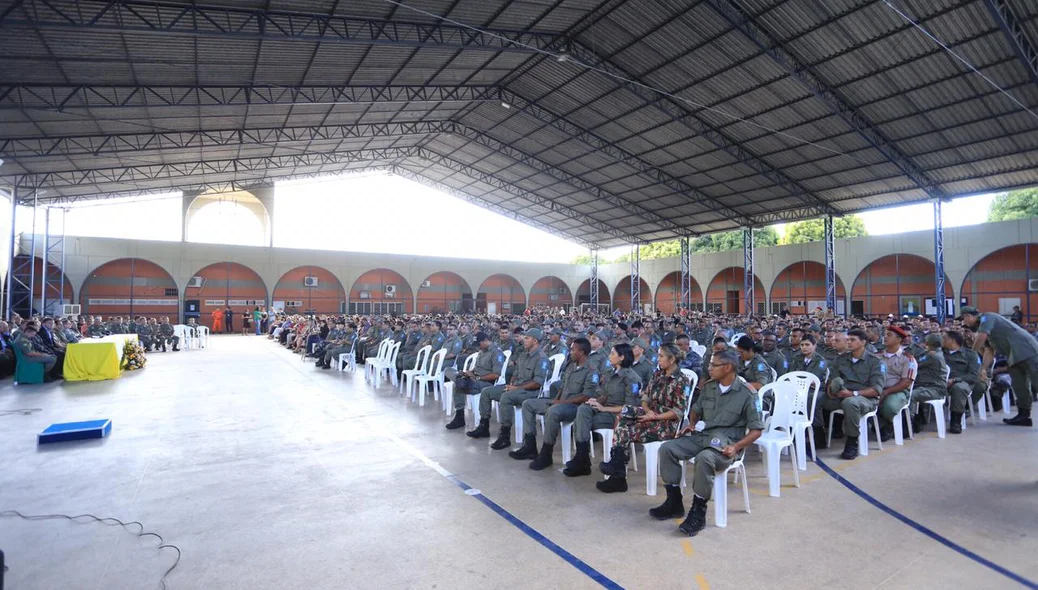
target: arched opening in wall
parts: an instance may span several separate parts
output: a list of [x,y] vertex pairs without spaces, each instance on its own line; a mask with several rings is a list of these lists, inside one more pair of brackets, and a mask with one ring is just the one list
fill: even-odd
[[186,215],[186,241],[204,243],[261,246],[269,244],[270,232],[270,217],[265,205],[250,193],[243,190],[229,193],[206,194],[196,197],[189,206]]
[[[868,316],[935,314],[935,264],[928,259],[912,254],[892,254],[876,259],[864,268],[854,281],[851,293],[851,315]],[[945,279],[945,298],[953,298],[953,286]]]
[[[719,272],[710,282],[706,296],[706,312],[717,314],[736,314],[743,315],[747,313],[744,281],[745,275],[745,269],[738,267],[729,267]],[[767,309],[766,300],[766,294],[763,285],[758,276],[754,275],[754,313],[764,315]]]
[[1038,315],[1038,244],[1029,243],[1011,246],[995,251],[979,260],[966,275],[960,290],[960,296],[967,304],[975,307],[984,312],[997,312],[1002,315],[1008,316],[1012,314],[1014,306],[1020,306],[1026,322],[1032,322]]
[[[591,299],[590,286],[591,284],[590,279],[585,279],[580,285],[577,290],[576,297],[576,304],[578,307],[586,304],[590,305]],[[599,305],[607,306],[611,309],[611,297],[610,292],[604,281],[598,278],[598,289]]]
[[318,266],[301,266],[288,271],[278,281],[271,296],[273,307],[283,309],[288,313],[306,313],[333,314],[345,312],[346,294],[342,285],[332,272]]
[[[811,313],[817,308],[826,309],[825,265],[815,261],[801,261],[789,265],[778,274],[771,288],[769,300],[771,305],[770,314],[780,314],[784,308],[792,314],[799,315]],[[843,316],[846,312],[845,308],[846,292],[842,281],[837,275],[836,286],[836,313]]]
[[501,314],[519,314],[524,312],[526,308],[526,299],[525,292],[518,280],[508,274],[495,274],[484,280],[477,292],[475,307],[476,313]]
[[[675,271],[665,276],[661,281],[656,289],[655,302],[655,309],[665,314],[672,314],[680,311],[681,301],[681,271]],[[702,290],[697,281],[689,275],[690,287],[690,309],[694,311],[703,311],[704,307]]]
[[529,305],[534,308],[541,306],[553,308],[562,308],[568,312],[573,306],[573,296],[569,287],[562,279],[554,276],[546,276],[537,280],[531,288],[529,299]]
[[[62,305],[76,301],[71,283],[56,265],[48,262],[46,265],[47,273],[45,278],[43,258],[17,254],[11,261],[12,284],[9,289],[5,289],[5,294],[10,294],[12,305],[12,312],[27,318],[35,314],[58,316],[62,315]],[[46,310],[43,309],[45,299]]]
[[374,269],[366,272],[356,279],[350,290],[348,312],[352,315],[369,315],[414,313],[413,304],[413,290],[405,278],[397,272],[387,269]]
[[471,313],[474,309],[473,295],[471,288],[463,278],[453,272],[441,271],[431,275],[424,280],[418,290],[417,297],[417,313],[430,314],[459,313]]
[[[613,306],[622,312],[626,313],[631,311],[631,280],[630,276],[624,276],[619,282],[613,293]],[[651,313],[652,309],[653,297],[652,293],[648,285],[644,279],[639,276],[639,293],[640,313]]]
[[[267,305],[267,289],[261,277],[252,269],[239,263],[229,262],[219,262],[207,266],[194,273],[184,291],[185,309],[189,309],[196,305],[201,317],[198,321],[212,328],[215,322],[213,314],[217,309],[231,308],[233,316],[231,326],[241,328],[242,314],[257,307],[264,309]],[[228,326],[226,320],[223,325]]]
[[108,262],[94,269],[83,283],[79,299],[83,314],[100,315],[105,318],[112,316],[133,317],[140,316],[159,319],[169,317],[172,324],[180,323],[179,302],[179,292],[175,279],[159,265],[148,260],[136,258],[125,258]]

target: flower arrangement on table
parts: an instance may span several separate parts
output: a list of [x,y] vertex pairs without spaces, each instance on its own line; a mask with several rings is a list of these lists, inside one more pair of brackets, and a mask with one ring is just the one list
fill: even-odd
[[138,341],[132,340],[127,340],[124,345],[123,366],[125,370],[137,370],[143,368],[147,362],[146,354],[143,348]]

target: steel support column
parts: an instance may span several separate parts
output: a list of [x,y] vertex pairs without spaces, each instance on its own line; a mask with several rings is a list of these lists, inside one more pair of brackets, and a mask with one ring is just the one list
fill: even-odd
[[[45,212],[45,217],[44,266],[43,272],[41,313],[44,315],[59,316],[61,311],[61,306],[64,302],[65,220],[66,210],[58,209],[61,213],[60,232],[56,235],[52,234],[50,215],[52,207],[46,207]],[[47,308],[48,302],[55,299],[59,300],[53,312],[49,313]],[[54,277],[49,270],[49,266],[54,266],[58,271]]]
[[[747,317],[755,314],[755,303],[754,260],[754,247],[753,243],[754,231],[752,227],[744,228],[743,237],[744,269],[744,297]],[[739,310],[735,310],[736,315]]]
[[637,244],[632,246],[631,263],[630,288],[631,302],[631,311],[641,313],[640,306],[640,248]]
[[41,319],[47,315],[46,306],[47,302],[48,270],[48,265],[49,259],[48,255],[50,240],[49,230],[50,228],[50,207],[45,207],[44,216],[45,225],[44,230],[43,255],[41,286],[41,304],[40,311]]
[[18,188],[13,188],[10,193],[11,203],[11,216],[9,261],[9,265],[5,287],[6,305],[6,311],[5,316],[8,321],[12,320],[13,298],[14,268],[16,253],[16,218],[18,198]]
[[686,236],[680,240],[681,254],[681,269],[680,302],[681,308],[687,311],[691,309],[691,300],[690,247],[690,238]]
[[36,243],[36,215],[38,207],[38,190],[34,190],[33,197],[33,206],[32,223],[30,233],[31,244],[29,260],[30,276],[28,287],[28,314],[31,318],[33,314],[33,307],[35,300],[35,278],[36,272],[35,265]]
[[590,288],[590,303],[592,312],[597,314],[599,302],[599,281],[598,276],[599,254],[597,249],[590,250],[591,260],[591,273],[589,286]]
[[834,314],[838,312],[837,297],[837,285],[835,265],[835,241],[834,220],[833,216],[829,215],[824,218],[824,250],[825,272],[825,283],[826,305]]
[[944,257],[942,209],[942,201],[939,199],[934,199],[934,241],[935,255],[934,259],[935,265],[935,299],[936,315],[939,323],[943,326],[946,315]]

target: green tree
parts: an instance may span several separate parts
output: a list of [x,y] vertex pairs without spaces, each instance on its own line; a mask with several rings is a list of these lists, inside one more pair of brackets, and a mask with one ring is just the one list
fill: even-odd
[[[576,256],[571,260],[571,264],[578,265],[583,265],[590,266],[592,262],[592,258],[590,254],[581,254]],[[600,257],[600,263],[604,263],[603,262]]]
[[[691,245],[692,253],[720,252],[739,249],[743,248],[743,230],[734,230],[696,238]],[[777,231],[772,227],[766,227],[754,231],[754,248],[773,246],[778,245],[779,239]]]
[[[799,244],[824,240],[824,220],[820,218],[793,223],[787,226],[781,244]],[[858,215],[847,216],[834,218],[834,229],[835,237],[839,239],[856,237],[869,235],[862,220]]]
[[[640,260],[645,260],[678,257],[680,256],[681,250],[680,240],[676,239],[650,243],[639,247]],[[631,258],[631,253],[626,253],[617,258],[615,262],[630,262]]]
[[1000,195],[995,198],[988,216],[988,222],[1038,217],[1038,189],[1024,189]]

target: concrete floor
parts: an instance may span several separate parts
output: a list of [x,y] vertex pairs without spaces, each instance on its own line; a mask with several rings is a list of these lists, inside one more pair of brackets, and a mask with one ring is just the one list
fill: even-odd
[[[147,369],[110,382],[13,387],[8,379],[0,390],[0,410],[40,407],[36,414],[0,416],[0,508],[33,513],[87,513],[140,521],[183,550],[183,559],[168,580],[172,589],[518,588],[592,588],[600,586],[587,572],[598,572],[618,588],[1018,588],[1038,581],[1038,430],[1001,427],[1001,416],[942,441],[933,433],[851,462],[841,462],[832,449],[821,456],[842,476],[887,506],[978,556],[970,559],[873,506],[812,463],[794,489],[788,459],[784,460],[782,498],[768,498],[764,468],[754,453],[749,460],[752,514],[743,513],[741,496],[733,485],[728,529],[709,527],[694,540],[678,535],[675,523],[653,521],[645,512],[663,499],[644,496],[644,474],[632,474],[629,493],[605,496],[593,488],[597,477],[565,478],[559,471],[561,450],[557,447],[555,468],[537,473],[459,432],[447,432],[437,403],[418,409],[385,385],[379,392],[364,384],[363,375],[318,370],[262,337],[218,336],[209,350],[151,355]],[[155,589],[174,555],[113,526],[0,518],[0,548],[8,555],[7,589]],[[105,441],[36,447],[34,435],[52,422],[111,417],[113,434]],[[450,472],[585,565],[577,568],[444,476]],[[1016,582],[997,567],[1023,578]]]

